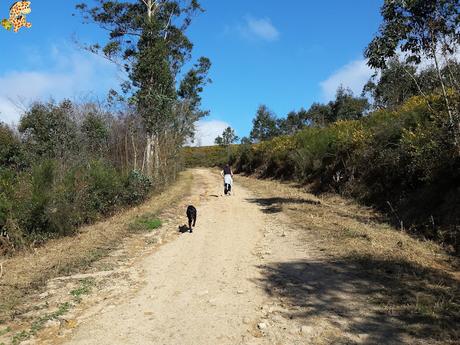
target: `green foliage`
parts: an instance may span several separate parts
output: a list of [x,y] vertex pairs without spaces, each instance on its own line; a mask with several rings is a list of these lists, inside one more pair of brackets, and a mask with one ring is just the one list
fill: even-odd
[[153,214],[148,213],[143,215],[139,218],[132,222],[129,227],[131,231],[139,232],[142,231],[151,231],[161,227],[163,222],[159,219]]
[[277,125],[277,120],[275,116],[265,105],[260,105],[257,111],[256,116],[253,120],[253,127],[250,134],[250,138],[255,141],[261,141],[268,140],[280,134]]
[[385,68],[388,60],[396,55],[398,48],[407,55],[407,62],[420,63],[424,55],[434,58],[434,53],[441,44],[447,52],[453,52],[460,39],[458,32],[458,25],[460,18],[457,0],[385,0],[381,10],[383,21],[378,34],[367,47],[365,55],[369,60],[369,65],[375,68]]
[[[391,58],[386,67],[382,72],[378,81],[376,75],[372,77],[364,87],[363,92],[368,94],[373,98],[375,108],[381,108],[394,109],[401,105],[411,97],[416,96],[418,93],[417,86],[411,76],[416,75],[416,70],[414,66],[400,61],[396,58]],[[420,85],[427,85],[424,83]]]
[[[184,147],[182,150],[182,158],[186,167],[221,167],[228,163],[228,153],[226,147],[215,145],[217,146],[193,147]],[[235,146],[230,146],[231,153],[235,151]]]
[[83,295],[86,295],[90,293],[95,283],[94,279],[87,278],[79,281],[80,284],[78,288],[71,290],[70,293],[74,298],[76,302],[80,302]]
[[49,158],[66,159],[69,152],[74,152],[76,147],[77,126],[71,117],[71,112],[72,106],[71,102],[67,100],[56,106],[53,102],[47,104],[35,103],[25,114],[20,120],[19,131],[23,136],[29,152],[37,157]]
[[292,111],[283,119],[278,119],[277,124],[281,133],[287,135],[291,135],[304,128],[312,123],[312,113],[307,111],[303,108],[297,112]]
[[124,183],[123,194],[123,202],[129,205],[138,204],[145,200],[149,194],[151,190],[152,186],[152,181],[146,176],[136,170],[132,170],[129,174]]
[[92,154],[101,153],[106,149],[109,137],[109,129],[106,122],[103,117],[95,113],[89,112],[85,118],[81,126],[81,130],[82,134],[85,139],[88,153]]
[[119,192],[122,188],[122,182],[119,175],[113,167],[101,161],[96,161],[91,163],[84,177],[87,183],[87,198],[84,204],[86,209],[90,212],[105,214],[107,214],[113,210],[119,201],[118,198],[120,197]]
[[[72,234],[78,226],[98,220],[101,216],[108,215],[125,206],[139,204],[147,198],[151,191],[151,180],[137,171],[133,171],[125,176],[108,163],[101,160],[96,160],[83,164],[77,164],[62,173],[59,168],[58,162],[54,160],[47,160],[33,166],[32,170],[15,176],[10,172],[0,173],[0,226],[6,226],[8,233],[20,237],[14,239],[19,243],[24,240],[45,240],[49,238]],[[20,238],[23,231],[25,238]]]
[[235,133],[234,129],[230,128],[232,127],[228,127],[223,131],[222,136],[218,136],[215,140],[215,144],[218,145],[223,146],[227,146],[232,144],[239,140],[239,138]]
[[337,91],[335,101],[329,103],[331,110],[332,118],[332,122],[340,120],[352,120],[361,118],[365,113],[369,106],[368,102],[366,98],[360,98],[354,97],[353,92],[340,86]]
[[[337,90],[335,99],[325,104],[313,103],[308,110],[301,109],[297,112],[292,110],[285,118],[276,118],[274,114],[264,105],[260,106],[253,121],[253,126],[250,136],[251,140],[257,142],[268,140],[280,135],[292,135],[299,131],[308,127],[324,127],[337,121],[358,119],[365,115],[369,108],[369,104],[367,99],[363,97],[355,97],[350,89],[340,86]],[[222,137],[218,137],[216,143],[220,145],[223,143]],[[368,84],[368,88],[370,93],[371,84]]]
[[33,322],[29,331],[24,330],[14,335],[11,340],[11,345],[17,345],[24,341],[29,339],[36,334],[43,328],[47,321],[51,320],[55,320],[65,314],[70,310],[71,306],[70,302],[66,302],[60,304],[58,308],[55,312],[42,316]]
[[412,78],[420,94],[424,96],[426,102],[430,105],[428,96],[436,92],[442,95],[443,100],[442,111],[448,114],[452,137],[460,157],[460,121],[457,110],[452,106],[460,89],[458,81],[458,64],[456,57],[457,48],[460,41],[459,29],[460,15],[458,0],[385,0],[381,10],[383,21],[378,33],[369,44],[365,51],[365,56],[370,67],[384,71],[388,69],[395,56],[401,55],[405,57],[404,63],[418,66],[427,60],[433,65],[417,75],[405,67],[405,73]]
[[0,122],[0,166],[4,168],[8,168],[17,169],[24,167],[25,163],[25,159],[20,140],[8,126]]
[[185,76],[181,82],[179,88],[178,92],[178,96],[182,99],[188,101],[190,108],[196,111],[198,110],[201,103],[201,97],[200,95],[203,91],[205,85],[211,82],[211,79],[208,78],[208,74],[211,67],[211,61],[205,57],[201,57],[198,62]]

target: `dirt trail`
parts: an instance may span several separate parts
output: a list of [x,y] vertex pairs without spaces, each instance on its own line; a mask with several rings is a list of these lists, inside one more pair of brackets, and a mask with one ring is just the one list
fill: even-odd
[[[375,247],[384,236],[408,244],[415,241],[386,227],[380,227],[378,233],[365,210],[350,207],[346,213],[342,202],[333,207],[320,201],[310,194],[272,182],[259,181],[237,177],[235,192],[232,196],[222,196],[221,177],[208,169],[193,169],[193,193],[180,201],[178,207],[163,214],[163,219],[170,219],[158,233],[139,241],[156,244],[139,251],[122,250],[130,259],[116,270],[91,273],[102,277],[96,285],[99,291],[92,290],[75,309],[49,325],[28,344],[58,345],[152,344],[161,345],[218,345],[383,344],[426,344],[427,333],[432,322],[419,323],[386,313],[386,305],[371,302],[390,291],[385,284],[366,275],[357,275],[361,270],[359,261],[346,262],[328,254],[324,241],[331,242],[329,250],[334,251],[333,244],[344,244],[348,237],[354,247],[363,242],[364,248]],[[198,223],[193,233],[178,233],[178,227],[185,223],[185,206],[191,202],[198,208]],[[412,293],[412,283],[425,287],[425,278],[398,288],[392,298]],[[315,225],[320,219],[327,232],[323,240],[316,238],[321,229]],[[420,336],[408,336],[405,327],[409,322],[417,327],[412,333]],[[417,254],[436,255],[424,249]],[[369,231],[365,236],[358,233],[358,229]],[[351,230],[338,226],[350,223]],[[334,236],[349,236],[337,241]],[[82,277],[63,277],[77,280]],[[254,193],[240,185],[247,185]]]
[[140,263],[144,285],[134,297],[120,301],[110,309],[102,312],[86,320],[75,332],[68,344],[182,344],[239,344],[248,334],[248,325],[258,322],[256,313],[264,297],[263,291],[255,287],[255,282],[261,278],[258,268],[259,260],[255,250],[262,237],[264,218],[257,206],[246,201],[249,196],[247,191],[238,187],[232,197],[222,197],[219,188],[221,183],[218,177],[205,170],[197,170],[195,174],[205,178],[207,182],[203,185],[195,185],[200,193],[210,195],[210,199],[197,207],[199,212],[197,227],[193,233],[185,233],[179,238],[165,245],[152,255],[147,257]]

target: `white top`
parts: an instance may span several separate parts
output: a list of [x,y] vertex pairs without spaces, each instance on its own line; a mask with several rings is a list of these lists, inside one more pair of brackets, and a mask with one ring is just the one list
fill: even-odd
[[225,184],[229,184],[231,185],[233,184],[233,180],[231,175],[230,174],[226,174],[225,176],[224,174],[224,182]]

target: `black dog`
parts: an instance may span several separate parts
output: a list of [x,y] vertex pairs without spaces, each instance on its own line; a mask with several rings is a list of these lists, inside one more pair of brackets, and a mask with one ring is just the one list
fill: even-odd
[[197,218],[197,211],[195,207],[191,205],[190,204],[187,208],[186,215],[187,215],[189,227],[190,233],[193,231],[192,228],[192,221],[193,223],[193,227],[195,226]]

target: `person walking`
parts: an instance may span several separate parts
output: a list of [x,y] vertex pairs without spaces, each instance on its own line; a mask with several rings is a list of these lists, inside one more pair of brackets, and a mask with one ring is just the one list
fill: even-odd
[[231,195],[232,186],[233,182],[233,173],[231,167],[228,165],[230,164],[226,164],[221,172],[221,174],[224,179],[224,194],[227,195]]

